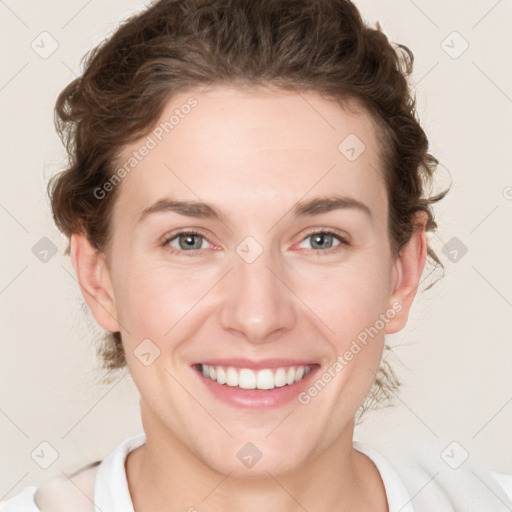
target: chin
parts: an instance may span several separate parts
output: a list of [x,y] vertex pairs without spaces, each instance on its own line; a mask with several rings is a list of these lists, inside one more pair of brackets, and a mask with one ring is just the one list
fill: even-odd
[[261,455],[257,455],[250,460],[249,456],[245,454],[240,454],[240,458],[236,455],[223,462],[218,459],[214,460],[205,460],[204,462],[214,470],[219,473],[235,478],[247,480],[268,480],[269,475],[278,478],[294,472],[301,467],[301,460],[290,461],[288,456],[289,452],[278,457],[274,454],[265,453],[261,452]]

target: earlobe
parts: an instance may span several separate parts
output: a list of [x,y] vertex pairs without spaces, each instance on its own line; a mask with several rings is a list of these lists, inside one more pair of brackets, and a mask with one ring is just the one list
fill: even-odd
[[111,332],[116,332],[120,330],[116,311],[113,289],[109,270],[106,263],[104,255],[95,249],[85,235],[78,233],[71,234],[71,247],[70,254],[72,263],[80,285],[81,290],[87,304],[98,324],[105,329]]
[[415,229],[408,243],[402,249],[394,262],[395,268],[395,284],[389,302],[391,308],[393,304],[400,304],[400,311],[386,326],[386,334],[390,334],[398,332],[405,327],[412,304],[418,288],[423,270],[426,262],[427,250],[427,244],[425,228],[426,222],[426,212],[419,212],[414,220]]

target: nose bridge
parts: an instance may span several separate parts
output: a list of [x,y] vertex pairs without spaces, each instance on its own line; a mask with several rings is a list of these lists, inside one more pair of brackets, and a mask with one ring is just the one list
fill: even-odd
[[221,324],[225,329],[238,331],[244,335],[249,342],[256,343],[265,342],[271,334],[278,330],[290,329],[295,321],[296,317],[293,295],[283,282],[282,269],[278,255],[273,253],[270,248],[264,248],[254,237],[246,237],[236,248],[233,258],[233,271],[229,273],[229,280],[226,284],[226,295],[221,314]]

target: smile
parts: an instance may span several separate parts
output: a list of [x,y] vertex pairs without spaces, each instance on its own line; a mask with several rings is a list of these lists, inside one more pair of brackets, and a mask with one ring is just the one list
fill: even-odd
[[256,370],[245,368],[228,367],[203,364],[198,364],[197,368],[204,376],[220,384],[239,389],[250,390],[258,389],[261,390],[270,390],[290,385],[303,379],[311,371],[312,365],[302,365],[273,368],[264,368]]

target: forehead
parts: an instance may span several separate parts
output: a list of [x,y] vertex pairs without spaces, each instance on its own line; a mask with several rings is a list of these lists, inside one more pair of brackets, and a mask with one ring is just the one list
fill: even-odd
[[122,189],[116,204],[133,222],[151,203],[168,196],[204,201],[220,206],[261,210],[266,204],[282,203],[285,209],[308,194],[323,195],[332,193],[347,194],[372,204],[377,213],[384,213],[386,197],[377,128],[371,116],[354,102],[348,104],[348,109],[316,93],[277,91],[264,88],[240,89],[225,87],[216,87],[205,91],[192,90],[180,92],[170,99],[148,135],[125,147],[118,158],[117,167],[124,166],[127,172],[120,185]]

